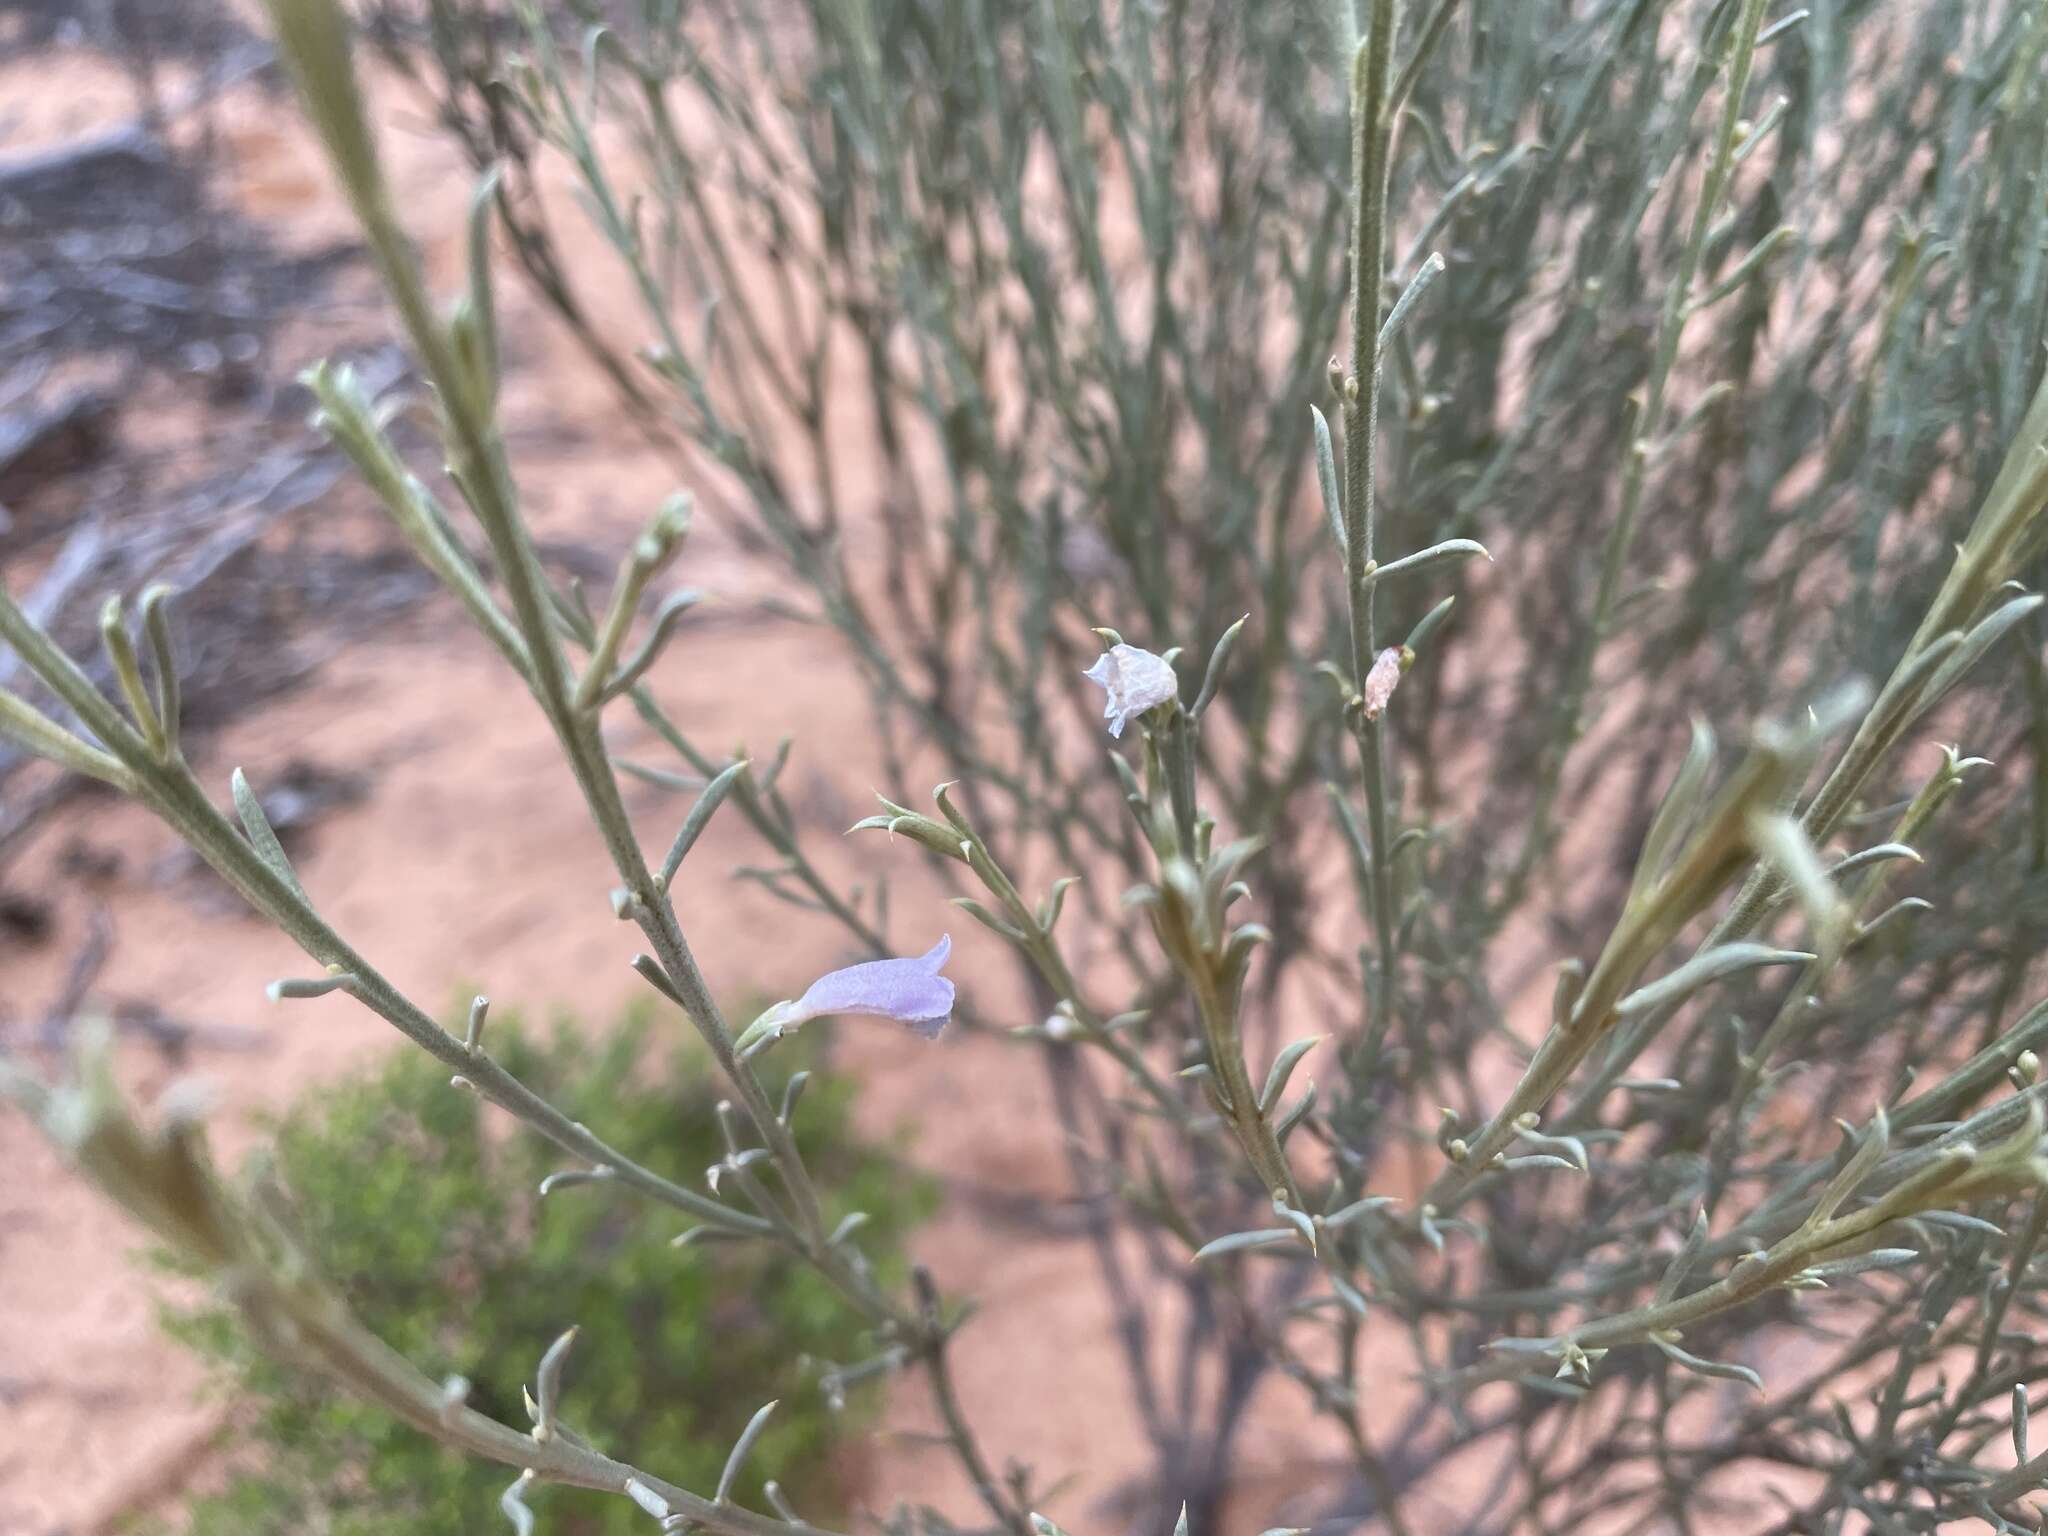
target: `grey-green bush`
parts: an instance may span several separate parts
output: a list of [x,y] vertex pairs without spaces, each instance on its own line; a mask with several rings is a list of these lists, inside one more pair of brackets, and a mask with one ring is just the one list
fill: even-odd
[[[875,1283],[841,1241],[754,1065],[783,1015],[736,1034],[713,1006],[666,894],[704,816],[730,806],[773,852],[763,883],[881,957],[930,932],[818,871],[769,765],[720,762],[644,688],[684,604],[635,617],[683,531],[678,507],[656,514],[599,614],[536,560],[496,424],[495,238],[644,425],[783,567],[869,683],[880,749],[956,780],[923,812],[907,785],[871,819],[877,864],[923,858],[1017,957],[1015,985],[963,1018],[1039,1050],[1106,1274],[1156,1475],[1139,1525],[1213,1530],[1255,1387],[1277,1371],[1352,1453],[1289,1517],[1400,1530],[2027,1528],[2048,1460],[2028,1443],[2044,1207],[2037,950],[2048,836],[2037,577],[2047,505],[2048,7],[1687,0],[1273,4],[938,0],[494,10],[477,0],[384,7],[372,30],[481,167],[468,292],[445,314],[425,291],[385,192],[331,0],[273,0],[280,38],[438,402],[447,488],[411,477],[351,378],[315,372],[321,418],[552,722],[651,951],[643,974],[702,1034],[734,1094],[731,1185],[717,1203],[631,1169],[469,1043],[427,1023],[300,893],[244,794],[237,832],[176,757],[173,685],[145,679],[117,610],[107,629],[125,714],[6,604],[0,629],[74,718],[6,700],[10,734],[148,800],[328,971],[286,990],[346,989],[559,1147],[715,1229],[801,1254],[889,1341],[872,1368],[926,1372],[985,1524],[1026,1536],[1054,1469],[1002,1479],[949,1385],[950,1304]],[[344,1329],[315,1358],[431,1434],[522,1471],[506,1509],[537,1479],[614,1488],[670,1523],[757,1536],[789,1524],[556,1434],[549,1362],[537,1368],[533,1432],[436,1405],[431,1386]],[[21,1092],[133,1210],[176,1232],[187,1154],[74,1089]],[[627,828],[598,716],[630,702],[706,789],[661,867]],[[573,268],[537,187],[565,164],[616,262]],[[623,273],[641,307],[634,335],[607,334],[587,296]],[[1386,1186],[1419,1158],[1427,1187],[1396,1203]],[[308,1310],[288,1286],[250,1309]]]

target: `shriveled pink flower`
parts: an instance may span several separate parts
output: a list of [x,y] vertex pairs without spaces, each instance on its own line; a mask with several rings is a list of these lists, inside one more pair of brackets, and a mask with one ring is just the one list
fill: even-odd
[[1161,656],[1121,642],[1111,647],[1083,675],[1106,689],[1105,717],[1112,737],[1120,737],[1128,721],[1177,696],[1178,683],[1171,665]]
[[1368,720],[1377,719],[1389,702],[1402,677],[1401,650],[1397,647],[1389,647],[1380,652],[1368,672],[1362,690],[1363,713]]

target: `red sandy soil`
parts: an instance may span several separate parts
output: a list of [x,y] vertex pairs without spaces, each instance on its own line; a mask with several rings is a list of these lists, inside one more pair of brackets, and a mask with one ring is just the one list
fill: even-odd
[[[321,820],[299,867],[335,925],[413,997],[438,1010],[469,985],[533,1014],[559,1004],[599,1021],[645,989],[627,967],[634,934],[608,913],[609,868],[545,725],[520,686],[444,600],[335,660],[301,694],[232,726],[199,753],[202,778],[224,797],[230,768],[242,764],[260,789],[291,759],[369,775],[366,800]],[[200,1371],[155,1330],[156,1280],[138,1266],[139,1232],[77,1182],[19,1116],[0,1121],[0,1533],[87,1536],[127,1510],[168,1522],[178,1491],[233,1451],[224,1404],[199,1396]],[[121,871],[100,890],[120,933],[101,993],[156,1001],[177,1018],[257,1037],[249,1050],[200,1049],[196,1067],[216,1092],[215,1148],[229,1166],[253,1143],[256,1119],[401,1042],[385,1024],[344,997],[273,1007],[263,986],[308,964],[283,937],[164,871],[173,840],[139,809],[94,800],[41,837],[29,881],[71,840],[121,854]],[[949,1292],[978,1296],[982,1309],[957,1344],[967,1410],[994,1457],[1022,1456],[1050,1480],[1078,1477],[1053,1510],[1087,1527],[1091,1502],[1144,1468],[1144,1452],[1094,1263],[1084,1243],[1045,1237],[1023,1247],[956,1206],[923,1231],[917,1249]],[[847,878],[881,850],[841,839],[880,784],[858,683],[825,634],[763,613],[753,604],[771,583],[715,526],[699,527],[678,574],[726,600],[673,647],[655,682],[678,719],[711,746],[798,739],[787,779],[820,863]],[[1061,1200],[1071,1192],[1042,1078],[1028,1056],[997,1040],[909,1043],[896,1031],[845,1028],[839,1061],[863,1083],[862,1114],[876,1133],[908,1126],[917,1158],[962,1180]],[[670,469],[634,439],[566,342],[515,298],[506,328],[519,362],[506,402],[513,434],[545,425],[552,448],[518,463],[540,531],[616,554],[672,484]],[[724,819],[694,854],[679,902],[693,944],[724,995],[791,989],[849,955],[832,924],[780,905],[723,872],[763,853],[737,818]],[[230,100],[223,123],[251,209],[313,245],[346,227],[304,130],[288,115],[247,89]],[[973,1498],[947,1458],[895,1436],[936,1422],[919,1386],[900,1383],[859,1479],[876,1508],[907,1498],[970,1515]],[[1251,1414],[1240,1457],[1262,1524],[1273,1524],[1326,1449],[1292,1386],[1275,1376]],[[950,925],[965,994],[998,1019],[1016,1013],[995,941],[918,887],[912,858],[891,859],[898,937],[917,950]],[[465,179],[438,147],[402,130],[389,136],[401,204],[439,282],[453,281]],[[39,1019],[80,936],[84,901],[66,900],[52,942],[0,956],[0,994],[18,1019]],[[123,1045],[122,1070],[145,1099],[172,1075],[152,1046]],[[361,492],[348,486],[300,515],[379,527]],[[648,790],[636,796],[646,838],[659,847],[680,811],[672,799]],[[45,71],[42,101],[82,99]],[[81,126],[52,108],[53,139]],[[150,430],[203,430],[173,417]]]

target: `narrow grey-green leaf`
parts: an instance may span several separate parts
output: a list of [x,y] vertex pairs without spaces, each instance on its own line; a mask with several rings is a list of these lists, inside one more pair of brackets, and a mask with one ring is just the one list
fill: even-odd
[[1410,633],[1405,642],[1406,648],[1420,653],[1448,616],[1456,601],[1455,595],[1445,597],[1431,609]]
[[1312,1251],[1318,1251],[1319,1245],[1315,1224],[1310,1216],[1289,1206],[1282,1196],[1276,1195],[1272,1203],[1275,1214],[1292,1226]]
[[1216,695],[1230,655],[1250,615],[1247,614],[1231,625],[1219,639],[1213,648],[1197,698],[1190,711],[1191,716],[1199,717]]
[[1660,876],[1670,856],[1696,821],[1715,756],[1715,736],[1705,721],[1696,718],[1692,723],[1691,739],[1686,755],[1654,817],[1638,859],[1630,893],[1631,902]]
[[179,738],[181,708],[181,684],[167,610],[170,590],[158,583],[143,591],[139,605],[145,633],[152,654],[155,688],[155,708],[169,743],[175,744]]
[[1615,1010],[1624,1019],[1679,1001],[1709,984],[1735,974],[1765,966],[1804,963],[1815,958],[1812,953],[1779,949],[1755,943],[1738,942],[1707,949],[1665,976],[1623,998]]
[[1763,1391],[1763,1381],[1759,1374],[1751,1368],[1734,1364],[1707,1360],[1694,1355],[1675,1345],[1662,1340],[1652,1340],[1663,1352],[1677,1363],[1698,1374],[1714,1378],[1739,1381],[1758,1391]]
[[1516,1125],[1515,1133],[1518,1140],[1562,1159],[1578,1171],[1587,1172],[1591,1166],[1585,1144],[1579,1137],[1570,1135],[1550,1135],[1533,1126]]
[[679,990],[653,957],[643,954],[636,954],[630,963],[632,968],[667,998],[679,1006],[684,1006]]
[[673,880],[685,858],[741,774],[749,765],[745,758],[730,764],[707,784],[680,827],[660,868],[659,877],[664,887]]
[[1345,1307],[1357,1317],[1364,1318],[1368,1312],[1368,1301],[1358,1289],[1340,1275],[1333,1272],[1329,1276],[1333,1290]]
[[1445,269],[1445,258],[1438,252],[1432,252],[1423,262],[1395,302],[1381,325],[1378,336],[1378,352],[1383,355],[1429,287]]
[[679,621],[689,609],[703,600],[703,593],[684,589],[672,594],[658,606],[643,641],[600,691],[601,700],[608,701],[629,692],[658,659]]
[[1319,408],[1311,404],[1310,408],[1313,421],[1318,478],[1328,522],[1340,552],[1349,553],[1331,432],[1326,418]]
[[1287,1140],[1313,1109],[1317,1100],[1316,1086],[1312,1078],[1303,1095],[1274,1125],[1274,1134],[1277,1142],[1284,1146]]
[[600,1166],[589,1170],[564,1170],[546,1176],[539,1184],[537,1193],[541,1199],[559,1189],[581,1185],[611,1181],[616,1176],[609,1167]]
[[265,864],[305,903],[310,901],[260,803],[241,769],[237,767],[231,775],[231,792],[238,816],[252,845]]
[[1958,684],[1965,674],[2009,631],[2040,607],[2044,600],[2038,593],[2010,600],[1964,633],[1960,642],[1935,674],[1916,705],[1915,713],[1924,712]]
[[1868,938],[1896,922],[1914,914],[1932,910],[1932,904],[1920,897],[1909,897],[1901,899],[1858,927],[1855,936],[1859,942]]
[[837,1224],[828,1239],[828,1246],[838,1246],[871,1220],[867,1212],[855,1211],[850,1213]]
[[1053,883],[1040,907],[1038,914],[1039,924],[1042,931],[1050,933],[1058,922],[1062,911],[1067,890],[1074,885],[1080,883],[1080,877],[1069,876],[1060,878]]
[[467,229],[468,297],[476,322],[487,383],[494,386],[498,380],[500,353],[490,259],[489,230],[502,170],[494,164],[480,177],[471,195]]
[[1756,48],[1762,49],[1809,19],[1812,13],[1809,8],[1802,7],[1780,18],[1759,32],[1756,41]]
[[636,1478],[628,1477],[624,1485],[624,1492],[635,1504],[657,1519],[667,1520],[671,1513],[671,1507],[667,1500]]
[[1506,1171],[1516,1171],[1553,1168],[1576,1172],[1585,1172],[1578,1164],[1565,1157],[1548,1153],[1539,1153],[1505,1158],[1501,1166]]
[[962,896],[952,898],[952,904],[964,910],[989,929],[1013,943],[1021,945],[1027,943],[1027,937],[1022,930],[995,914],[976,899]]
[[272,981],[266,988],[266,994],[271,1002],[312,999],[351,987],[357,979],[352,973],[339,972],[311,978],[289,978]]
[[729,1502],[737,1477],[752,1449],[759,1439],[769,1418],[778,1405],[778,1401],[772,1400],[756,1411],[734,1445],[723,1468],[715,1494],[715,1501],[721,1505]]
[[[1688,313],[1699,313],[1733,294],[1752,281],[1781,246],[1796,238],[1795,231],[1781,224],[1768,233],[1751,248],[1729,274],[1688,306]],[[1737,160],[1746,154],[1768,129],[1768,125],[1761,123],[1751,141],[1737,151]]]
[[2007,1234],[2005,1229],[1988,1220],[1961,1212],[1940,1210],[1917,1212],[1913,1220],[1965,1232],[1980,1233],[1995,1238],[2004,1238]]
[[792,1116],[810,1079],[810,1074],[807,1070],[794,1073],[785,1085],[778,1111],[778,1119],[786,1126],[790,1124]]
[[557,1337],[542,1357],[536,1373],[535,1399],[537,1404],[536,1428],[544,1437],[554,1429],[560,1396],[562,1375],[579,1330],[573,1326]]
[[1193,1263],[1230,1253],[1282,1245],[1299,1246],[1300,1236],[1290,1228],[1234,1232],[1212,1240],[1196,1251],[1192,1257]]
[[1511,1354],[1558,1356],[1562,1341],[1556,1337],[1534,1337],[1510,1336],[1492,1340],[1481,1346],[1488,1351]]
[[[1873,1171],[1888,1149],[1890,1140],[1889,1119],[1883,1108],[1878,1108],[1852,1155],[1840,1170],[1826,1184],[1804,1224],[1809,1230],[1826,1223]],[[1844,1125],[1845,1134],[1853,1134],[1852,1129]]]
[[1832,879],[1839,881],[1848,875],[1883,862],[1901,859],[1923,864],[1922,856],[1909,846],[1899,843],[1884,843],[1850,854],[1829,867],[1827,872]]
[[1369,1196],[1351,1203],[1330,1214],[1324,1218],[1325,1229],[1335,1229],[1349,1224],[1372,1210],[1379,1209],[1398,1203],[1393,1196]]
[[514,1527],[516,1536],[532,1536],[535,1529],[535,1517],[530,1507],[525,1504],[523,1494],[533,1480],[532,1471],[525,1471],[505,1489],[500,1499],[500,1508]]
[[1676,1298],[1704,1249],[1709,1232],[1709,1218],[1703,1207],[1696,1216],[1687,1237],[1660,1281],[1654,1297],[1655,1304],[1661,1305]]
[[1291,1044],[1281,1051],[1273,1062],[1259,1098],[1261,1114],[1270,1115],[1278,1103],[1294,1070],[1304,1056],[1323,1040],[1325,1036],[1314,1036]]
[[1377,567],[1366,576],[1366,584],[1377,584],[1392,575],[1410,573],[1447,561],[1468,559],[1474,556],[1483,556],[1490,561],[1492,557],[1482,544],[1468,538],[1456,538],[1444,541]]
[[767,1503],[786,1524],[797,1525],[804,1522],[778,1482],[772,1478],[763,1484],[763,1496]]
[[1881,1248],[1864,1254],[1814,1265],[1806,1272],[1827,1279],[1840,1278],[1897,1267],[1913,1262],[1920,1257],[1918,1250],[1907,1248]]
[[11,691],[0,689],[0,741],[11,742],[27,752],[44,758],[70,770],[113,783],[127,783],[126,771],[117,759],[82,740]]

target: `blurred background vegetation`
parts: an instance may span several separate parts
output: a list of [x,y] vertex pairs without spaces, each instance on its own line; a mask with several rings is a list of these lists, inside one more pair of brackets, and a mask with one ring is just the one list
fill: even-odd
[[[522,1419],[530,1355],[574,1322],[581,1330],[570,1377],[580,1420],[603,1427],[608,1451],[630,1461],[659,1462],[696,1487],[716,1485],[728,1449],[764,1400],[781,1400],[749,1463],[739,1496],[755,1503],[771,1477],[810,1519],[839,1520],[859,1490],[860,1445],[878,1404],[875,1392],[826,1393],[819,1378],[868,1349],[836,1298],[812,1270],[758,1246],[672,1245],[680,1223],[601,1184],[537,1190],[561,1158],[536,1139],[491,1126],[477,1095],[450,1091],[445,1069],[410,1050],[369,1071],[315,1088],[277,1124],[265,1159],[285,1183],[311,1252],[362,1320],[416,1363],[470,1381],[469,1404],[508,1422]],[[223,1536],[267,1536],[289,1529],[341,1536],[502,1531],[502,1471],[438,1446],[376,1408],[278,1365],[255,1349],[229,1307],[174,1307],[165,1326],[212,1363],[231,1411],[229,1485],[188,1505],[191,1529]],[[606,1125],[619,1149],[675,1181],[695,1184],[722,1155],[713,1109],[718,1093],[697,1050],[658,1047],[645,1009],[608,1031],[566,1018],[541,1031],[508,1016],[493,1025],[504,1063],[576,1117]],[[931,1207],[936,1188],[857,1136],[848,1118],[849,1083],[820,1074],[805,1093],[798,1141],[868,1220],[862,1247],[885,1279],[901,1281],[905,1238]],[[648,1517],[617,1497],[563,1488],[534,1496],[550,1530],[569,1536],[640,1536]],[[791,1073],[817,1064],[809,1051],[777,1063]]]

